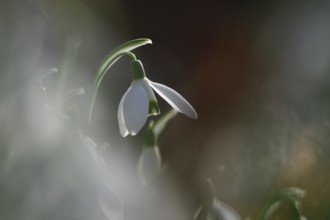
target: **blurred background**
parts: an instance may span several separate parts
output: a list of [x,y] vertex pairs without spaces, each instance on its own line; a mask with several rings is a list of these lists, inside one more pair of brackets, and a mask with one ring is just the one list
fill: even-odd
[[[13,94],[46,68],[55,68],[66,74],[49,76],[43,82],[48,91],[50,100],[56,101],[62,88],[84,88],[89,94],[94,75],[102,58],[114,47],[129,40],[144,37],[152,39],[153,43],[133,51],[143,63],[149,79],[170,86],[184,96],[195,108],[200,117],[195,121],[180,115],[171,121],[159,141],[160,152],[170,171],[175,175],[175,182],[181,196],[194,205],[205,193],[205,178],[212,178],[218,198],[238,211],[242,218],[255,219],[263,203],[282,188],[295,186],[306,190],[307,194],[303,201],[303,212],[308,219],[330,219],[330,134],[330,1],[251,1],[233,0],[208,1],[92,0],[0,0],[0,96],[2,100],[1,108],[6,108]],[[128,166],[135,167],[143,141],[144,129],[138,136],[122,139],[119,133],[117,119],[117,105],[130,84],[129,58],[123,58],[114,65],[104,80],[99,91],[90,135],[97,144],[109,143],[108,147],[120,154],[131,154]],[[7,131],[11,125],[3,123],[1,142],[3,146],[9,146],[20,132]],[[10,150],[3,147],[2,160],[5,167]],[[14,108],[24,118],[32,117],[24,113],[27,106]],[[159,98],[161,111],[166,112],[171,107]],[[42,124],[42,120],[38,114],[33,123]],[[82,109],[87,105],[82,98],[78,101]],[[19,128],[23,119],[15,117]]]

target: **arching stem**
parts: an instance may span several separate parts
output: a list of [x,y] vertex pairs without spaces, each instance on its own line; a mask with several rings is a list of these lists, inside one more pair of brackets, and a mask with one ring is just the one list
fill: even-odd
[[86,115],[85,129],[85,133],[87,134],[91,123],[93,109],[96,98],[97,92],[102,80],[108,71],[111,66],[120,58],[125,55],[130,57],[134,60],[136,60],[136,58],[134,54],[129,51],[131,51],[139,47],[147,44],[151,44],[153,42],[149,39],[143,38],[139,39],[136,39],[125,43],[117,47],[107,54],[104,59],[103,59],[94,79],[91,96],[89,104],[88,112]]

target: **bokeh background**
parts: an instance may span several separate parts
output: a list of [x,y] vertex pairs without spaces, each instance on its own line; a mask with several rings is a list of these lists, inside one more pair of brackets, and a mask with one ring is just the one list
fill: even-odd
[[[94,0],[9,0],[0,0],[0,66],[2,106],[6,106],[6,97],[18,90],[30,79],[37,76],[42,69],[55,67],[67,73],[63,78],[51,75],[45,82],[51,94],[56,94],[57,89],[82,87],[89,93],[94,75],[101,60],[115,46],[132,39],[144,37],[152,39],[154,45],[141,47],[134,52],[144,64],[147,75],[151,80],[166,84],[181,93],[195,108],[199,116],[195,122],[180,115],[170,122],[159,142],[161,154],[170,171],[177,176],[175,180],[185,198],[195,203],[205,192],[205,178],[212,178],[218,198],[236,209],[242,217],[255,218],[263,203],[282,188],[295,186],[306,190],[307,194],[303,201],[303,211],[308,219],[330,219],[330,148],[330,89],[330,1],[251,1],[233,0],[206,1]],[[116,151],[127,152],[137,155],[141,148],[132,146],[140,146],[143,141],[143,130],[139,136],[122,139],[119,134],[116,113],[120,98],[130,84],[128,58],[124,58],[114,65],[102,83],[94,113],[91,137],[98,143],[109,142]],[[164,101],[160,101],[161,111],[165,112],[171,108]],[[4,144],[9,137],[4,130],[2,140]],[[137,156],[132,156],[131,167],[135,166]],[[81,101],[81,107],[87,104]]]

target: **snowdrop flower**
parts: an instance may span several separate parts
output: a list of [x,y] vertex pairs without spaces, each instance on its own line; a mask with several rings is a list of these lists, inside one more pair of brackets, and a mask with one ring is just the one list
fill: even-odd
[[171,105],[176,111],[180,112],[193,119],[197,119],[197,114],[193,107],[178,93],[172,89],[164,85],[150,81],[145,75],[144,69],[142,63],[138,60],[134,60],[131,62],[132,80],[131,85],[121,99],[118,110],[118,117],[120,132],[123,137],[127,136],[129,134],[136,135],[144,125],[148,116],[160,114],[157,100],[153,91],[154,91]]

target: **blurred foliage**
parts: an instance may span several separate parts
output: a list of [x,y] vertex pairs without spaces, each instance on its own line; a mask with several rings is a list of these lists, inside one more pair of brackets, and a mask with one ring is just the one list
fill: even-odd
[[[58,114],[57,108],[44,108],[43,93],[47,88],[47,102],[51,104],[60,96],[68,97],[82,87],[90,92],[92,78],[102,57],[109,51],[125,39],[148,36],[156,42],[153,51],[147,50],[142,54],[150,64],[146,70],[155,73],[154,78],[160,78],[179,89],[191,99],[200,116],[198,123],[186,122],[179,117],[169,125],[160,138],[147,128],[147,145],[154,145],[160,141],[159,152],[152,151],[154,156],[159,154],[177,176],[175,180],[181,188],[177,191],[168,193],[180,194],[191,210],[200,205],[200,196],[206,189],[198,184],[207,177],[212,177],[219,201],[224,201],[236,209],[243,218],[257,219],[262,203],[282,189],[293,186],[304,189],[308,195],[302,199],[303,213],[307,219],[330,219],[330,193],[329,183],[330,139],[329,70],[330,50],[328,42],[330,35],[329,1],[188,1],[153,2],[149,0],[134,1],[76,0],[72,1],[2,0],[0,4],[0,148],[0,219],[23,219],[22,214],[9,209],[44,209],[40,219],[73,219],[76,213],[87,214],[79,219],[104,219],[104,210],[99,210],[99,203],[109,203],[121,210],[121,198],[102,183],[92,180],[100,169],[92,160],[89,150],[76,145],[86,146],[85,139],[75,129],[82,126],[81,121],[88,104],[83,94],[72,97],[62,109],[65,114]],[[97,143],[96,151],[101,153],[113,173],[120,173],[125,183],[140,184],[131,173],[122,170],[136,168],[141,154],[140,138],[119,140],[111,106],[118,101],[122,83],[115,74],[101,89],[99,103],[107,103],[97,109],[98,115],[92,135]],[[38,135],[52,132],[49,119],[55,118],[60,120],[61,133],[48,144]],[[41,70],[57,67],[60,73],[50,75],[42,80],[41,84],[27,83],[43,74]],[[158,193],[146,196],[152,207],[154,198],[167,196],[167,191],[158,185],[151,189],[161,189]],[[290,214],[290,206],[283,205],[273,218],[283,219]],[[23,91],[11,112],[9,107],[18,91]],[[105,199],[100,202],[96,195],[109,193],[110,201]],[[140,191],[135,188],[125,193],[135,195]],[[95,193],[95,186],[101,184],[103,191]],[[107,98],[110,93],[114,101],[102,99],[102,93]],[[126,155],[122,162],[116,158],[118,154]],[[66,117],[75,118],[76,123],[68,122]],[[111,146],[100,144],[111,139]],[[136,217],[133,210],[126,218]],[[141,197],[128,203],[136,204]],[[118,90],[112,90],[112,85],[118,85]],[[30,199],[38,202],[26,205]],[[49,198],[48,202],[43,203],[42,198]],[[109,177],[117,187],[115,178]],[[155,206],[163,203],[157,199]],[[168,204],[177,205],[167,199]],[[5,211],[9,216],[3,217]]]

